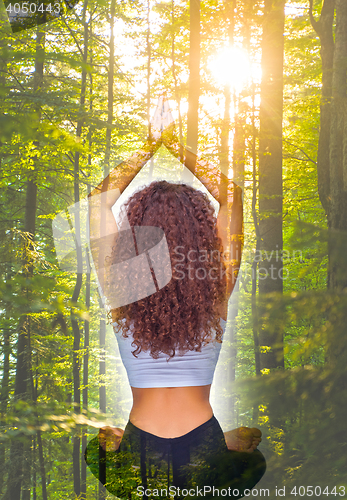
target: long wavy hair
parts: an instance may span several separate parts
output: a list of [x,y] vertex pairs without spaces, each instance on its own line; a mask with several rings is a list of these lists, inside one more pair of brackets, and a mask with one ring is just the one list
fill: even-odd
[[[165,353],[170,359],[176,352],[180,354],[192,350],[200,351],[203,345],[214,339],[221,343],[222,331],[220,324],[220,306],[224,299],[226,287],[225,268],[221,258],[222,252],[222,245],[217,233],[216,219],[213,207],[205,194],[185,184],[176,184],[163,181],[156,181],[133,195],[123,208],[131,227],[138,226],[156,226],[164,231],[169,249],[172,271],[172,277],[169,283],[154,294],[125,306],[112,310],[112,317],[124,337],[133,336],[133,355],[137,356],[141,351],[149,351],[152,358],[157,358],[160,353]],[[111,264],[119,259],[119,247],[115,244],[110,258]],[[109,281],[112,283],[112,272]]]

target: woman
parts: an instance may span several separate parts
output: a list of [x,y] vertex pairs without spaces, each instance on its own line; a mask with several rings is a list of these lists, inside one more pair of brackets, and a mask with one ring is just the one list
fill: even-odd
[[[241,428],[224,434],[213,414],[209,399],[210,389],[226,323],[228,300],[234,287],[241,258],[242,240],[242,212],[241,189],[206,162],[199,161],[194,154],[184,150],[184,163],[197,177],[220,204],[217,220],[208,198],[199,191],[183,184],[155,182],[133,195],[126,205],[126,227],[134,228],[159,227],[165,235],[171,264],[172,278],[165,286],[159,287],[152,265],[151,272],[157,292],[132,303],[127,303],[111,310],[122,360],[126,367],[133,396],[133,404],[126,429],[103,427],[99,433],[99,445],[108,452],[106,488],[121,498],[131,498],[137,495],[150,497],[182,496],[201,496],[201,487],[205,496],[214,496],[212,487],[227,491],[228,496],[239,498],[259,481],[265,471],[265,460],[257,448],[261,440],[261,432],[257,429]],[[143,149],[106,178],[90,195],[90,224],[93,258],[97,262],[99,281],[106,295],[112,295],[112,266],[121,261],[124,242],[119,235],[111,210],[117,198],[162,143],[178,158],[182,154],[171,130],[165,130],[157,140],[148,140]],[[87,450],[87,461],[97,476],[91,445]],[[93,198],[102,193],[102,202],[94,202]]]

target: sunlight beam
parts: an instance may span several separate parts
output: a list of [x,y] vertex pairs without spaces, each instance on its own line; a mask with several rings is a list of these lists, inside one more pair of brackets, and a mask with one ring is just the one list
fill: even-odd
[[229,86],[238,94],[242,91],[243,87],[247,84],[251,75],[251,67],[247,51],[240,48],[227,46],[218,53],[212,56],[208,64],[208,67],[216,81],[223,86]]

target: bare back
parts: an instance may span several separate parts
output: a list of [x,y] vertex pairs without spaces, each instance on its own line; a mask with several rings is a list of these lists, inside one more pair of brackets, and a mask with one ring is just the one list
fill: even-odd
[[172,438],[184,435],[205,422],[211,418],[213,414],[212,408],[209,402],[210,385],[205,386],[162,388],[132,388],[133,398],[133,405],[129,419],[135,426],[157,436],[165,438]]

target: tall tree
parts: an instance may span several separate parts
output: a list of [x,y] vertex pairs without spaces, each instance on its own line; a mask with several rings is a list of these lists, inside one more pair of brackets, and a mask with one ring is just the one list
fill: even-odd
[[[333,63],[330,138],[329,148],[330,178],[330,204],[328,214],[329,229],[346,232],[347,228],[347,115],[346,103],[347,83],[347,3],[340,0],[336,0],[336,30]],[[330,267],[329,280],[329,287],[335,289],[343,289],[347,287],[347,274],[344,270],[346,265],[345,248],[340,248],[334,253],[334,247],[338,241],[334,241],[335,235],[333,231],[329,246]]]
[[176,28],[175,23],[176,19],[175,8],[175,0],[171,0],[171,23],[172,27],[171,40],[171,50],[172,70],[172,74],[174,85],[174,95],[177,103],[178,111],[178,118],[179,140],[181,145],[180,156],[181,162],[183,159],[183,135],[182,126],[181,103],[181,96],[178,84],[177,68],[176,61],[176,44],[175,46],[176,38]]
[[[10,325],[11,309],[9,300],[5,300],[4,308],[5,312],[5,324],[3,329],[2,329],[3,341],[2,345],[3,349],[2,353],[3,357],[1,386],[0,393],[0,418],[2,423],[7,410],[10,391],[10,374],[11,336],[11,329]],[[6,72],[6,62],[3,57],[3,53],[5,46],[5,40],[1,39],[0,44],[1,55],[0,62],[0,93],[1,99],[0,101],[1,113],[3,113],[3,106],[6,95],[6,80],[5,76]],[[10,287],[10,283],[13,276],[11,258],[10,261],[5,264],[4,281],[8,290]],[[6,448],[5,443],[0,442],[0,470],[5,470],[5,464]],[[0,496],[4,487],[5,474],[0,474]],[[9,231],[9,247],[12,248],[13,235],[13,231]],[[5,240],[5,231],[1,233],[1,238]],[[12,254],[11,250],[8,255]]]
[[[84,345],[83,368],[83,389],[82,393],[83,397],[83,408],[86,412],[88,409],[89,373],[89,356],[90,334],[90,322],[88,318],[84,322]],[[82,432],[81,483],[81,500],[86,500],[87,496],[87,465],[84,456],[84,450],[86,450],[88,433],[86,426]],[[86,250],[86,281],[85,300],[87,312],[90,308],[91,290],[91,275],[89,251]],[[92,72],[89,72],[89,108],[90,114],[93,110],[93,77]],[[92,157],[91,153],[92,145],[92,130],[90,125],[89,128],[88,139],[89,145],[88,162],[88,166],[91,167]],[[89,63],[92,68],[93,58],[93,51],[90,47]],[[90,38],[92,34],[92,18],[90,18],[89,25],[89,33],[88,38]],[[90,186],[88,186],[88,195],[90,192]]]
[[313,14],[313,0],[310,0],[310,7],[309,11],[311,23],[314,29],[320,38],[321,48],[320,52],[322,64],[322,85],[320,109],[320,129],[318,147],[317,163],[318,185],[318,190],[321,203],[327,214],[328,214],[330,206],[329,200],[330,186],[330,136],[331,114],[332,86],[333,71],[334,51],[334,39],[333,30],[335,7],[335,0],[324,0],[319,20],[317,21]]
[[[224,115],[221,124],[220,140],[219,161],[221,171],[228,177],[230,164],[229,160],[230,152],[229,142],[230,140],[231,120],[230,113],[232,90],[229,83],[226,83],[224,87]],[[234,384],[236,376],[237,342],[237,337],[236,320],[238,309],[237,299],[235,300],[239,282],[237,282],[232,298],[228,314],[228,319],[231,324],[230,349],[229,354],[229,360],[227,374],[227,379],[229,384]],[[235,16],[235,0],[225,0],[224,5],[225,16],[228,26],[228,40],[230,48],[234,46]],[[230,418],[233,425],[236,420],[235,409],[235,396],[230,396],[228,402],[228,409],[230,413]],[[235,148],[233,148],[233,159],[235,154]],[[236,183],[235,171],[233,177]]]
[[[284,0],[265,0],[264,7],[261,48],[262,52],[261,67],[262,65],[261,100],[259,116],[260,127],[259,136],[259,219],[260,249],[262,257],[261,268],[259,272],[259,294],[261,301],[268,294],[283,294],[283,274],[282,251],[283,247],[282,222],[282,129],[283,103],[283,69],[284,47],[283,39],[285,15],[284,10]],[[270,369],[284,366],[283,341],[283,324],[279,315],[276,324],[267,325],[259,330],[260,359],[261,369]]]
[[[28,169],[26,184],[26,196],[24,222],[24,231],[27,235],[24,251],[23,272],[28,281],[33,276],[34,268],[33,254],[36,225],[37,201],[37,178],[38,154],[34,158],[34,169]],[[30,324],[31,320],[30,311],[21,317],[18,329],[17,356],[14,396],[16,401],[27,400],[30,393],[29,381],[31,368],[29,351],[30,347]],[[13,439],[10,452],[10,465],[7,483],[6,500],[20,500],[23,477],[23,470],[24,450],[30,454],[30,445],[31,441],[28,437],[22,436]],[[36,35],[35,70],[33,80],[33,92],[35,98],[42,91],[45,50],[45,33],[38,28]],[[41,117],[41,104],[34,104],[34,110],[38,127]],[[28,498],[28,482],[26,477],[26,488],[24,498]],[[35,149],[39,150],[39,142],[35,140]],[[28,288],[24,291],[28,296],[31,292]],[[29,298],[27,305],[30,309],[31,302]],[[38,98],[35,102],[41,102]]]
[[[115,36],[114,32],[115,14],[115,10],[116,4],[115,0],[111,0],[110,5],[109,25],[110,29],[109,52],[108,77],[108,103],[107,126],[105,152],[105,157],[104,170],[103,174],[106,179],[109,173],[109,166],[111,150],[111,138],[113,122],[114,104],[114,64]],[[100,362],[99,360],[99,407],[101,412],[106,413],[106,383],[105,379],[106,375],[106,318],[103,301],[99,296],[99,303],[101,311],[99,334]],[[103,477],[105,471],[105,467],[100,467],[99,475],[99,500],[104,500],[107,494],[104,485],[106,477]],[[99,258],[99,268],[103,268],[105,255],[100,251]],[[106,460],[106,455],[100,446],[99,450],[100,454],[99,459],[100,463]],[[104,220],[100,220],[100,234],[104,234]],[[102,289],[104,283],[100,283]]]
[[190,0],[189,6],[190,20],[189,58],[189,77],[188,100],[187,133],[187,148],[196,154],[198,146],[198,125],[199,117],[198,113],[199,109],[200,83],[200,0]]
[[[84,0],[82,15],[83,31],[83,49],[81,50],[82,62],[80,102],[79,116],[76,129],[76,137],[80,140],[82,133],[84,122],[84,112],[86,96],[87,74],[88,46],[88,25],[86,20],[88,0]],[[81,409],[80,368],[81,370],[80,347],[80,339],[81,335],[78,317],[72,307],[71,312],[71,323],[73,331],[73,391],[75,408],[75,412],[79,413]],[[80,454],[81,440],[79,435],[74,435],[73,440],[73,466],[74,490],[77,497],[79,497],[81,492],[80,459]],[[73,306],[77,304],[81,291],[83,279],[83,258],[81,244],[76,244],[77,260],[77,266],[76,281],[71,300]],[[76,150],[74,158],[74,201],[77,207],[80,200],[80,151]],[[81,222],[79,210],[75,210],[74,217],[74,222],[76,238],[77,243],[81,241]]]
[[[347,229],[347,108],[346,104],[347,82],[347,2],[336,0],[336,24],[335,45],[333,63],[332,92],[329,152],[330,174],[330,191],[329,195],[330,203],[328,214],[328,223],[330,231],[328,244],[329,262],[329,268],[328,285],[330,289],[340,293],[347,289],[347,262],[346,253]],[[340,333],[330,339],[327,355],[331,366],[337,367],[345,373],[347,350],[345,336]],[[344,376],[343,389],[347,388],[346,376]]]
[[[89,319],[84,320],[84,344],[83,367],[83,408],[86,412],[88,409],[88,391],[89,361],[89,351],[90,329]],[[87,496],[87,477],[86,462],[82,453],[81,472],[81,500],[86,500]],[[89,310],[90,306],[90,273],[87,268],[86,283],[86,309]],[[82,435],[82,452],[86,449],[87,445],[87,429],[84,428]],[[86,262],[88,259],[88,255],[86,251]]]
[[[10,337],[11,337],[10,333],[11,331],[9,325],[9,316],[8,318],[10,310],[9,306],[5,313],[7,317],[8,325],[5,326],[2,331],[3,335],[3,354],[2,375],[0,395],[0,416],[2,422],[7,410],[10,391],[10,358],[11,350]],[[2,470],[5,470],[5,464],[6,448],[4,443],[0,443],[0,466]],[[0,477],[0,495],[2,492],[4,481],[4,476],[3,473]],[[10,276],[8,276],[6,281],[10,281]]]
[[[319,36],[321,45],[322,77],[322,88],[320,112],[320,128],[317,161],[318,185],[320,200],[327,215],[329,231],[328,253],[329,257],[328,280],[328,286],[331,290],[341,291],[347,287],[346,259],[345,246],[346,242],[347,218],[347,119],[346,103],[347,81],[347,62],[346,58],[347,44],[347,4],[338,0],[324,0],[321,11],[320,18],[316,20],[313,13],[313,1],[310,1],[310,18],[312,26]],[[344,360],[345,348],[337,338],[331,338],[327,355],[330,362],[335,365],[340,360]],[[336,16],[336,29],[334,42],[334,16]]]

